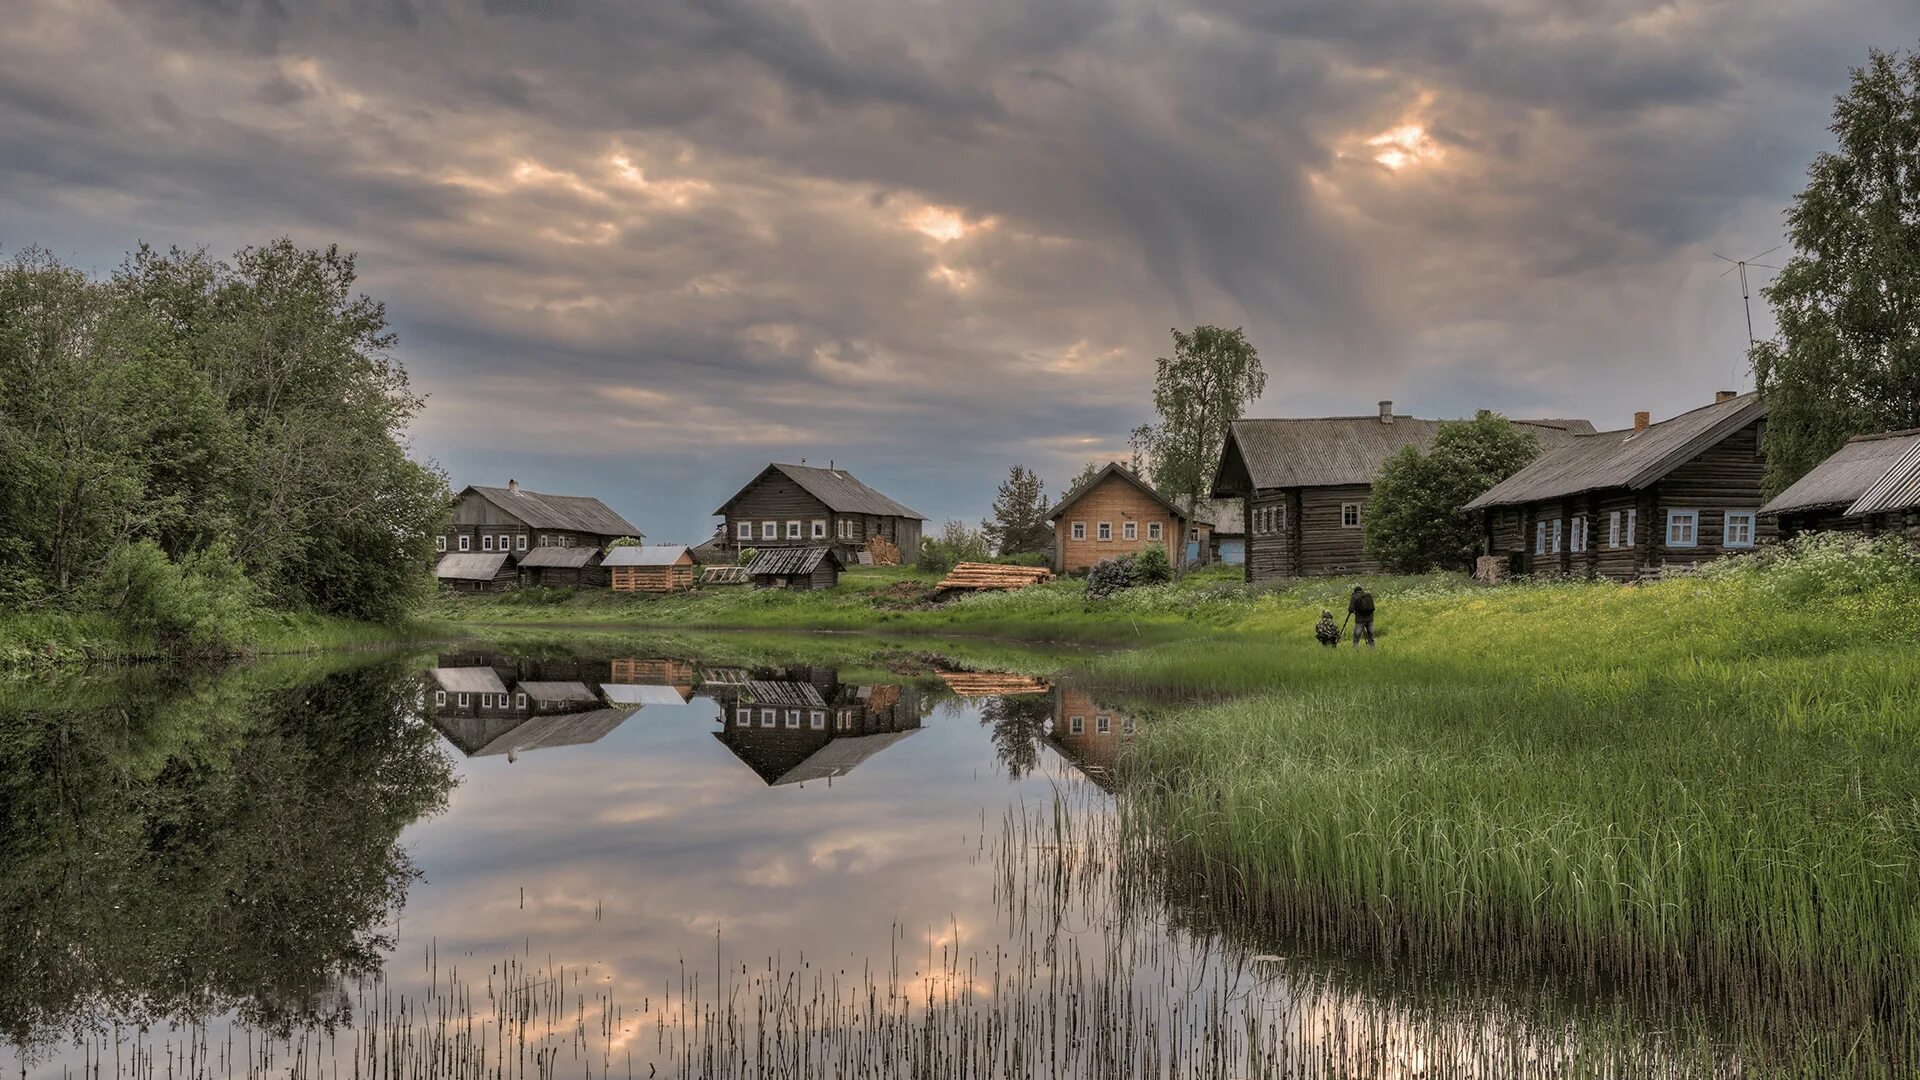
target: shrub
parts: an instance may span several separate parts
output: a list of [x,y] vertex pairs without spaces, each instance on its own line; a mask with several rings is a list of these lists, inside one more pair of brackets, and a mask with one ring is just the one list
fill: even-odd
[[1173,569],[1166,548],[1159,543],[1151,543],[1132,558],[1132,584],[1138,586],[1170,583],[1173,577]]
[[915,567],[925,573],[944,574],[959,562],[984,562],[991,556],[991,546],[983,532],[970,528],[964,522],[949,519],[943,526],[941,536],[924,538]]
[[758,553],[757,549],[753,547],[743,547],[740,551],[738,557],[738,565],[744,566],[749,564],[757,557]]
[[1132,586],[1135,560],[1131,555],[1102,560],[1094,564],[1088,571],[1086,582],[1086,600],[1091,601],[1104,600]]
[[222,541],[175,563],[150,539],[115,547],[100,577],[90,587],[92,602],[101,610],[117,618],[129,634],[147,638],[171,652],[193,655],[220,655],[233,652],[254,609],[255,590]]

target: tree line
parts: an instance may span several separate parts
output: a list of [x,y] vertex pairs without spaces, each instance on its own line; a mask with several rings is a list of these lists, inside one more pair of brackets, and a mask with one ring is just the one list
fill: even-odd
[[39,249],[22,250],[0,266],[0,469],[0,605],[58,610],[95,609],[153,622],[158,636],[197,634],[196,624],[262,608],[388,621],[403,615],[426,588],[434,534],[448,503],[445,478],[407,456],[403,430],[424,404],[395,358],[384,305],[356,291],[354,257],[337,249],[305,250],[283,238],[218,261],[203,250],[137,248],[110,275],[94,276]]

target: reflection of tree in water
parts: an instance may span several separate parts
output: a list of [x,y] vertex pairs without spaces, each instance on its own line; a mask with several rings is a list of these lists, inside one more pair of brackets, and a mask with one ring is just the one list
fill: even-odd
[[991,737],[998,757],[1006,766],[1010,777],[1018,779],[1034,769],[1038,764],[1040,747],[1053,711],[1053,703],[1050,694],[1015,695],[989,698],[981,710],[981,723],[991,727]]
[[398,662],[364,666],[296,687],[264,688],[239,674],[202,686],[140,684],[91,695],[96,704],[0,709],[0,1035],[27,1048],[108,1017],[136,1020],[237,1009],[255,1024],[327,1021],[342,1003],[326,1001],[341,979],[377,969],[391,916],[417,872],[395,841],[405,825],[442,807],[454,782],[451,763],[432,729],[417,721],[417,680]]

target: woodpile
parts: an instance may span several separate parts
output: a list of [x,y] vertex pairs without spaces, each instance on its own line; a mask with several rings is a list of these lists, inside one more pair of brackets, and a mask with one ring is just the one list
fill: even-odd
[[873,565],[889,566],[901,564],[901,552],[899,547],[883,538],[877,536],[869,539],[865,549],[871,554]]
[[1033,676],[986,672],[943,671],[938,674],[956,694],[963,697],[983,697],[1040,694],[1051,691],[1051,684],[1045,679]]
[[1051,580],[1053,576],[1051,569],[1043,567],[964,562],[956,565],[936,587],[941,590],[1016,590]]

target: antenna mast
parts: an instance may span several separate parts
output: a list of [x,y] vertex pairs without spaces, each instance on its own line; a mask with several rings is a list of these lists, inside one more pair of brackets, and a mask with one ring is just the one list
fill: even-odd
[[1736,260],[1714,252],[1714,257],[1731,264],[1719,277],[1737,271],[1739,283],[1741,288],[1750,348],[1755,342],[1751,313],[1751,298],[1747,271],[1749,266],[1778,271],[1780,267],[1758,262],[1758,260],[1778,250],[1781,245],[1775,246],[1747,259]]

